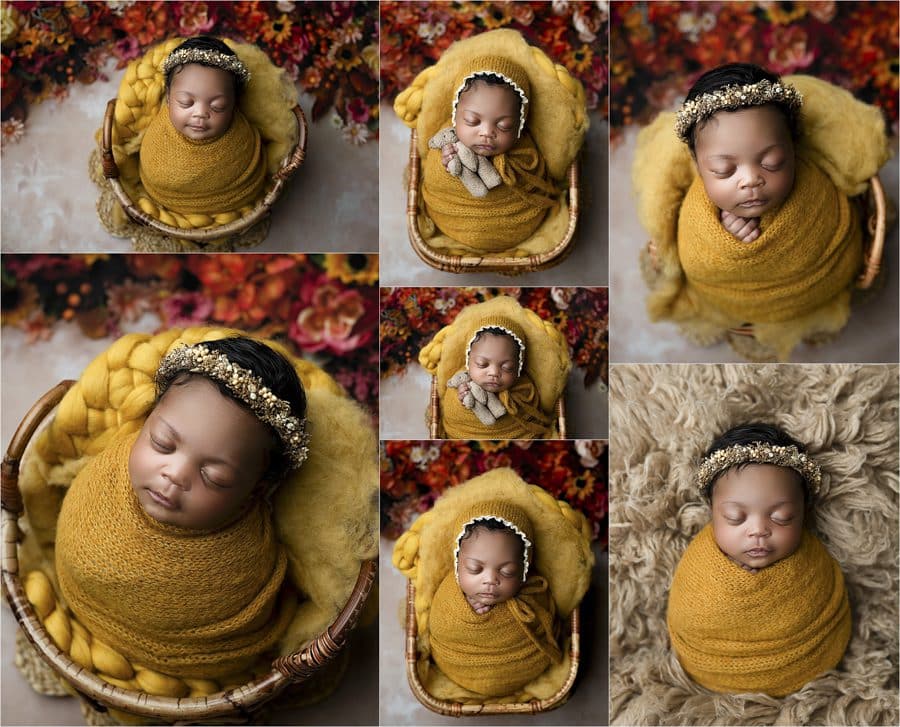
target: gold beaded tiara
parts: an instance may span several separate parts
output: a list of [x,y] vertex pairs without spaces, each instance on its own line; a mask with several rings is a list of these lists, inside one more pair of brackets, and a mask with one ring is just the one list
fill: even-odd
[[162,66],[163,73],[167,75],[174,68],[180,65],[194,63],[219,68],[234,74],[240,80],[241,84],[247,85],[252,75],[243,62],[235,55],[228,55],[212,49],[188,48],[179,47],[169,54]]
[[701,492],[705,492],[711,483],[724,471],[739,464],[748,463],[770,464],[795,469],[803,478],[811,495],[817,495],[821,485],[821,471],[818,465],[805,454],[799,451],[796,446],[782,446],[759,442],[744,445],[736,445],[716,451],[704,459],[696,473],[696,482]]
[[281,441],[292,468],[299,468],[308,456],[309,435],[306,418],[300,419],[292,414],[290,404],[285,400],[278,397],[263,383],[262,379],[249,370],[234,363],[223,352],[214,352],[202,343],[191,346],[186,345],[169,353],[162,359],[156,374],[157,386],[162,390],[168,386],[175,375],[181,372],[197,373],[222,384],[238,399],[247,405],[260,421],[272,427]]
[[763,79],[753,84],[727,86],[721,89],[700,96],[685,102],[676,115],[675,132],[682,141],[688,142],[691,130],[696,123],[709,118],[716,113],[723,110],[734,111],[749,107],[775,103],[785,106],[793,112],[802,106],[802,96],[793,85]]

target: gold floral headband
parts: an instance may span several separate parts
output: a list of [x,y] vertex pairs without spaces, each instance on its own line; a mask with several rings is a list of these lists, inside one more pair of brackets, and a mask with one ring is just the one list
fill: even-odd
[[243,62],[235,55],[228,55],[216,50],[195,48],[176,48],[166,59],[162,67],[163,73],[167,75],[174,68],[184,64],[197,63],[207,66],[219,68],[236,75],[244,86],[250,81],[251,73]]
[[186,345],[171,352],[162,359],[156,374],[157,387],[163,390],[168,387],[173,377],[180,372],[185,372],[201,374],[223,385],[238,399],[247,405],[260,421],[272,427],[281,441],[292,468],[299,468],[308,457],[309,436],[306,418],[300,419],[292,414],[290,404],[277,396],[264,384],[262,379],[249,370],[234,363],[223,353],[212,351],[202,343],[191,346]]
[[821,470],[813,460],[793,446],[774,445],[761,442],[756,442],[746,445],[736,445],[716,451],[704,459],[696,474],[697,487],[704,493],[712,482],[724,471],[742,463],[770,464],[793,469],[803,477],[811,494],[817,495],[821,485]]
[[780,82],[773,82],[765,79],[753,84],[727,86],[714,92],[706,93],[697,98],[685,102],[676,115],[675,132],[682,141],[689,142],[690,131],[697,122],[707,119],[719,111],[726,110],[733,111],[748,107],[764,105],[768,103],[778,103],[793,111],[801,109],[803,98],[799,91],[791,85]]

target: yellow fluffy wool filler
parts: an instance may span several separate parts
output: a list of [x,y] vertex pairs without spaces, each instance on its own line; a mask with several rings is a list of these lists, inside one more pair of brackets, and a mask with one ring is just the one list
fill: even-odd
[[211,215],[252,205],[260,195],[266,182],[265,159],[259,132],[251,126],[241,111],[236,109],[230,126],[223,135],[215,139],[195,141],[186,137],[174,128],[169,117],[168,104],[163,104],[144,136],[140,151],[140,177],[146,191],[157,204],[181,214]]
[[500,174],[503,184],[491,190],[482,198],[473,197],[458,178],[451,175],[441,163],[441,149],[430,149],[425,161],[422,192],[426,211],[442,233],[476,250],[483,252],[497,252],[507,250],[528,239],[542,223],[548,211],[556,205],[558,190],[548,177],[544,161],[529,134],[525,132],[509,152],[494,157],[490,160]]
[[[716,309],[739,325],[743,323],[775,323],[807,315],[830,302],[853,284],[862,262],[862,232],[856,207],[812,164],[798,158],[793,190],[779,210],[761,217],[761,235],[751,243],[741,242],[725,229],[720,221],[718,208],[710,201],[699,177],[694,180],[682,204],[678,225],[678,252],[685,275],[685,284],[677,298],[667,301],[660,296],[651,294],[648,304],[652,317],[679,319],[696,316],[709,306]],[[845,300],[845,317],[849,315],[849,300]]]
[[106,451],[94,458],[75,479],[64,500],[58,523],[56,546],[56,570],[63,596],[81,623],[94,635],[133,661],[170,675],[211,680],[250,669],[263,653],[274,650],[294,614],[296,595],[284,587],[287,559],[284,547],[277,542],[270,512],[261,498],[255,498],[240,517],[216,531],[196,531],[158,523],[144,512],[133,491],[128,472],[129,456],[137,434],[118,437]]
[[672,645],[687,673],[701,685],[717,692],[762,692],[777,697],[788,695],[839,663],[850,638],[851,618],[843,574],[822,543],[810,531],[804,531],[800,547],[794,554],[753,574],[731,561],[717,546],[710,523],[691,541],[676,569],[669,595],[667,622]]
[[516,692],[497,697],[486,697],[466,689],[448,678],[431,660],[430,626],[435,595],[442,581],[454,569],[453,552],[446,545],[455,536],[457,521],[461,513],[487,499],[510,502],[524,510],[534,528],[534,568],[547,579],[559,619],[565,622],[584,596],[590,583],[594,559],[590,546],[590,527],[583,515],[538,486],[525,483],[517,473],[508,468],[497,468],[445,491],[431,510],[421,515],[397,541],[393,553],[393,565],[416,585],[415,607],[418,627],[419,673],[428,692],[440,699],[476,703],[521,702],[549,698],[561,688],[569,672],[570,662],[567,639],[559,642],[563,657],[562,662],[550,665],[542,674]]
[[499,697],[517,692],[547,669],[552,664],[558,664],[563,660],[556,641],[555,610],[546,579],[537,575],[529,577],[516,597],[493,607],[485,614],[474,613],[451,572],[444,578],[434,597],[431,619],[431,643],[433,658],[443,673],[454,682],[474,692],[488,696]]

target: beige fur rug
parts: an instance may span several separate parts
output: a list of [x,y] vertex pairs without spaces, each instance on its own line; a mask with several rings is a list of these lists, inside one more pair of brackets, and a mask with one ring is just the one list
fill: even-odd
[[[897,725],[898,716],[898,367],[894,365],[617,365],[610,371],[610,724],[643,725]],[[775,423],[806,445],[823,469],[823,485],[813,527],[844,570],[851,603],[854,631],[840,666],[781,700],[760,694],[724,695],[711,692],[690,681],[669,646],[665,618],[668,590],[674,569],[688,542],[708,520],[708,508],[692,487],[693,469],[714,437],[734,425],[753,420]]]

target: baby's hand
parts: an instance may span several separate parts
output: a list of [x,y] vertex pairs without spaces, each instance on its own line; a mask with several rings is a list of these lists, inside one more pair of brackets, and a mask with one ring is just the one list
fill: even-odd
[[466,599],[476,614],[481,615],[488,612],[492,608],[492,604],[485,604],[478,600],[467,595]]
[[457,152],[455,144],[451,143],[447,143],[442,146],[441,150],[442,154],[441,159],[443,166],[447,167],[452,159],[457,156]]
[[460,402],[464,404],[466,395],[469,393],[469,384],[466,382],[460,384],[457,388],[458,397]]
[[743,218],[724,210],[720,211],[720,218],[724,228],[740,241],[747,243],[752,242],[759,237],[760,232],[758,218]]

